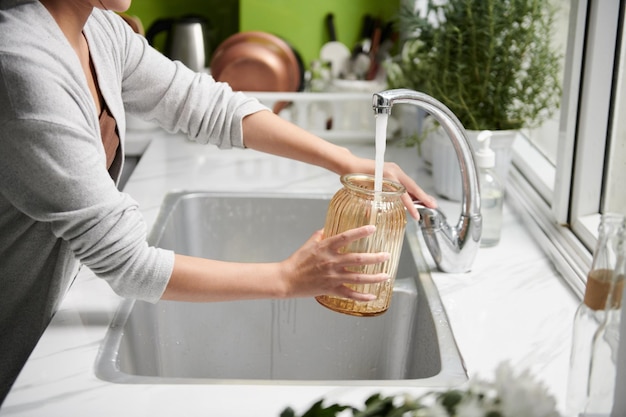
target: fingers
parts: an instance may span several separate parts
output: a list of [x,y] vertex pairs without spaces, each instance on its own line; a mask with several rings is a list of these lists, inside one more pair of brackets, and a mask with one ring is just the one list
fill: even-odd
[[339,250],[352,242],[371,235],[375,232],[376,228],[374,225],[366,225],[360,227],[348,230],[326,239],[326,242],[330,251],[337,254],[337,265],[341,267],[367,265],[375,264],[385,262],[390,258],[390,254],[386,252],[376,252],[372,253],[358,252],[354,252],[340,253]]
[[389,275],[385,273],[368,274],[366,273],[356,273],[352,274],[345,274],[342,280],[344,284],[362,285],[369,284],[375,284],[383,282],[390,279]]
[[375,232],[376,228],[374,225],[366,225],[360,227],[348,230],[331,237],[327,238],[327,242],[331,250],[338,250],[343,247],[347,246],[351,242],[364,238],[371,235]]
[[377,298],[375,294],[367,293],[362,293],[345,286],[340,286],[342,287],[338,288],[336,296],[342,297],[350,299],[357,301],[362,301],[366,302],[375,300]]
[[341,255],[340,266],[354,266],[369,265],[381,263],[386,261],[390,258],[390,254],[386,252],[379,252],[375,253],[346,253]]
[[436,199],[432,196],[423,191],[420,187],[417,187],[417,190],[406,194],[402,197],[408,197],[409,201],[416,200],[423,204],[425,206],[431,208],[437,208],[437,203]]
[[[346,285],[341,285],[337,287],[334,295],[360,301],[372,301],[378,297],[374,294],[358,291]],[[388,280],[390,278],[387,274],[381,273],[377,274],[366,275],[359,277],[355,277],[355,281],[350,281],[346,280],[346,284],[351,284],[355,285],[362,284],[378,284]]]
[[417,210],[414,208],[413,200],[420,201],[425,206],[431,208],[437,208],[437,202],[435,198],[427,193],[412,180],[408,175],[404,174],[401,182],[405,187],[408,192],[403,195],[402,199],[409,212],[414,218],[418,218]]
[[[335,287],[331,290],[324,293],[326,295],[341,297],[351,299],[357,301],[372,301],[376,299],[378,295],[367,292],[362,292],[363,288],[356,289],[351,287],[347,281],[345,284],[341,284]],[[369,281],[374,278],[379,281],[374,282],[367,282],[369,284],[379,284],[389,279],[389,277],[384,274],[378,274],[367,277],[364,281]],[[365,284],[366,282],[360,282],[361,284]]]
[[409,176],[396,164],[392,163],[387,163],[385,166],[385,176],[400,183],[405,187],[407,192],[402,196],[402,200],[410,215],[415,219],[419,219],[419,214],[413,203],[413,200],[418,200],[425,206],[431,208],[437,208],[437,202],[435,198],[427,193]]
[[420,218],[419,213],[411,197],[408,193],[406,193],[402,196],[402,200],[409,213],[415,220],[419,220]]
[[356,285],[377,284],[390,279],[389,275],[385,273],[370,273],[351,271],[345,267],[379,264],[388,261],[391,255],[387,252],[367,253],[338,253],[339,249],[346,246],[351,242],[372,235],[375,231],[375,226],[371,225],[368,225],[349,230],[327,239],[330,242],[329,249],[337,254],[336,261],[336,268],[341,269],[341,277],[337,286],[332,291],[334,295],[358,301],[371,301],[377,298],[375,295],[357,291],[344,284]]
[[[373,295],[361,292],[349,287],[361,285],[376,284],[389,280],[390,276],[385,273],[378,273],[366,272],[361,266],[381,264],[389,260],[391,255],[386,252],[367,253],[363,252],[343,252],[341,249],[347,246],[352,242],[372,235],[377,228],[373,225],[367,225],[352,229],[327,238],[323,239],[323,231],[318,231],[313,234],[305,248],[305,254],[309,247],[314,258],[306,257],[300,258],[304,263],[299,262],[291,269],[295,271],[306,271],[303,276],[310,276],[316,279],[322,279],[320,287],[316,289],[317,294],[323,294],[339,296],[359,301],[371,301],[377,297]],[[305,279],[306,285],[311,285],[310,279]],[[304,265],[311,265],[311,270]],[[290,258],[298,260],[298,256]]]

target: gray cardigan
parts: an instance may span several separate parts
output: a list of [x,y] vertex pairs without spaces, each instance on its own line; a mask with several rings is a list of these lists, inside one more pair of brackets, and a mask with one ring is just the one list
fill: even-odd
[[[0,4],[0,400],[56,309],[81,263],[103,279],[120,295],[155,302],[163,294],[173,267],[173,253],[146,244],[147,230],[135,201],[117,189],[107,170],[95,106],[76,54],[47,10],[37,0],[3,0]],[[186,132],[192,140],[216,145],[221,148],[244,147],[241,124],[243,117],[266,107],[204,74],[196,74],[181,64],[172,62],[150,47],[144,38],[132,32],[127,24],[114,13],[94,10],[84,30],[103,96],[117,123],[123,151],[126,113],[158,122],[165,130]],[[119,179],[120,168],[111,175]]]

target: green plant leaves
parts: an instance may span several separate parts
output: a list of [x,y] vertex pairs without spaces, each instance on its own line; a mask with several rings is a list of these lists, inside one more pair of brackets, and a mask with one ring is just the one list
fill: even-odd
[[[356,408],[344,405],[333,404],[326,407],[323,406],[323,399],[312,405],[311,408],[299,417],[337,417],[343,411],[348,409],[352,411],[352,417],[402,417],[408,412],[414,411],[423,407],[413,400],[406,398],[402,401],[398,401],[399,397],[389,396],[383,396],[380,394],[374,394],[365,401],[365,408],[361,410]],[[287,408],[281,413],[280,417],[298,417],[291,408]]]
[[559,105],[561,97],[561,55],[552,43],[556,9],[546,0],[449,0],[446,4],[438,5],[429,0],[426,15],[422,15],[405,5],[398,14],[401,32],[410,35],[403,45],[401,52],[392,62],[387,63],[388,83],[391,88],[409,88],[424,92],[440,100],[454,112],[468,130],[503,130],[537,126],[552,115]]
[[[333,404],[327,407],[323,407],[323,400],[320,400],[311,406],[301,417],[335,417],[341,412],[352,407]],[[297,417],[294,410],[288,407],[280,415],[280,417]]]

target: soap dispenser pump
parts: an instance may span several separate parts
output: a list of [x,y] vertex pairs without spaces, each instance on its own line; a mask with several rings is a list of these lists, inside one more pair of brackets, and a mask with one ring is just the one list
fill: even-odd
[[478,144],[478,149],[475,153],[475,159],[478,170],[481,200],[481,209],[483,222],[481,243],[481,247],[488,247],[497,245],[500,241],[502,222],[502,215],[504,195],[504,189],[501,181],[495,171],[495,154],[490,147],[490,143],[492,135],[492,131],[484,130],[479,133],[477,138]]

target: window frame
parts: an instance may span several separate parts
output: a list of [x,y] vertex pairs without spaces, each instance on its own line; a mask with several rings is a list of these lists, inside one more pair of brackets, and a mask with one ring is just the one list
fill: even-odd
[[[595,245],[596,232],[602,206],[602,194],[606,159],[611,134],[612,110],[614,105],[613,94],[616,72],[618,68],[620,19],[623,13],[621,2],[609,1],[591,1],[588,10],[588,27],[586,39],[584,63],[576,139],[576,150],[573,162],[573,181],[569,207],[569,222],[575,234],[579,236],[589,248]],[[562,197],[560,205],[564,207],[567,201]],[[567,177],[562,173],[561,181],[565,181]]]
[[595,244],[602,205],[603,178],[605,174],[613,121],[612,109],[615,105],[613,94],[617,72],[619,68],[620,37],[623,32],[624,1],[571,0],[570,7],[559,129],[556,166],[533,145],[528,134],[520,134],[514,146],[508,194],[523,211],[530,231],[575,293],[582,297]]

